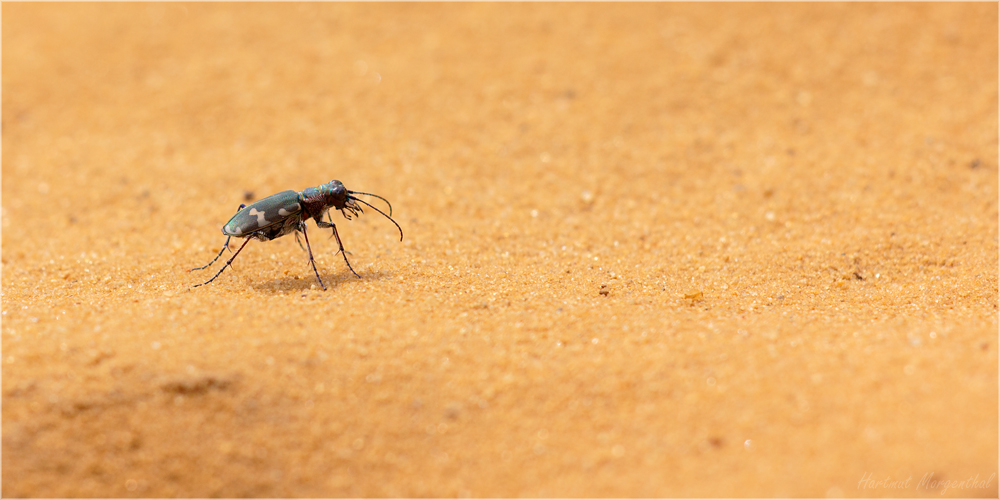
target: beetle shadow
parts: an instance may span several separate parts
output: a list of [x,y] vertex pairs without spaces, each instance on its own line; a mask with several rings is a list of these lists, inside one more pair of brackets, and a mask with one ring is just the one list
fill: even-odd
[[[312,290],[323,292],[314,275],[310,274],[306,276],[276,278],[272,280],[254,284],[253,289],[262,292],[282,292],[286,293],[293,292],[303,292]],[[351,281],[382,281],[391,278],[394,274],[378,270],[374,270],[358,273],[361,277],[360,279],[348,270],[341,273],[320,273],[321,278],[326,286],[326,292],[330,292]]]

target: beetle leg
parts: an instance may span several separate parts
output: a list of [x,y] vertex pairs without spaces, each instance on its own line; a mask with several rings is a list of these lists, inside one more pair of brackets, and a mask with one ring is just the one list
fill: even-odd
[[358,274],[353,268],[350,264],[347,258],[347,252],[344,247],[337,231],[335,224],[328,224],[332,229],[333,233],[336,238],[339,248],[339,253],[341,253],[348,267],[351,271],[356,277],[361,278]]
[[212,265],[223,254],[225,250],[229,248],[229,243],[232,236],[228,236],[225,242],[223,247],[217,255],[207,264],[205,266],[189,269],[188,272],[196,270],[201,270],[206,268]]
[[[228,236],[226,241],[223,247],[220,251],[215,258],[206,265],[201,267],[191,269],[187,272],[204,269],[212,265],[222,254],[225,250],[229,248],[229,243],[231,239],[231,236]],[[237,210],[237,214],[241,210],[247,206],[244,204],[240,204],[239,208]]]
[[[317,219],[317,226],[321,228],[332,228],[332,233],[331,237],[336,236],[338,242],[339,248],[338,253],[343,253],[345,258],[345,263],[347,259],[345,256],[349,254],[354,255],[350,252],[345,250],[341,242],[335,226],[332,222],[328,223]],[[350,265],[347,261],[348,266],[354,274],[360,278]]]
[[[333,227],[332,221],[332,217],[328,209],[324,213],[330,221],[329,223],[322,220],[322,215],[316,219],[317,225],[320,229],[321,228]],[[333,232],[331,232],[331,236],[328,239],[333,237]]]
[[306,242],[306,246],[308,250],[309,261],[314,271],[314,273],[322,288],[326,291],[326,288],[321,279],[318,273],[313,256],[306,231],[306,226],[305,222],[301,222],[299,228],[302,233],[304,238]]
[[207,284],[215,280],[227,267],[231,267],[231,264],[238,255],[243,248],[251,241],[251,238],[246,238],[244,242],[234,254],[222,267],[212,278],[205,282],[194,286],[195,287],[202,286]]
[[[337,235],[335,224],[332,221],[332,217],[328,211],[326,212],[327,218],[331,221],[328,223],[321,220],[317,220],[317,226],[321,228],[326,228],[328,227],[332,229],[331,236],[327,239],[337,236],[338,238],[338,244],[339,242],[339,235]],[[345,257],[347,254],[354,255],[350,252],[345,250],[341,243],[339,252],[344,253]],[[349,268],[350,266],[349,262],[348,264]],[[354,274],[357,276],[357,273]]]

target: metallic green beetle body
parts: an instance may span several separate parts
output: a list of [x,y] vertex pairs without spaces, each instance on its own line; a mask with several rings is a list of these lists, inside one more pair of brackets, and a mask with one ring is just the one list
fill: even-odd
[[[232,237],[248,238],[244,243],[212,279],[195,286],[200,286],[211,282],[225,270],[248,242],[252,239],[267,241],[292,233],[302,232],[308,250],[310,263],[321,286],[326,289],[317,271],[306,231],[306,222],[312,217],[319,228],[331,228],[349,269],[360,278],[348,261],[335,224],[323,220],[324,213],[329,217],[329,208],[337,209],[349,220],[363,212],[362,207],[356,203],[361,202],[385,216],[396,225],[402,238],[402,231],[398,224],[391,218],[392,208],[388,201],[374,194],[349,191],[338,179],[317,187],[311,187],[299,192],[288,190],[267,197],[257,201],[248,206],[241,205],[237,213],[223,226],[222,232],[228,237],[221,251],[209,264],[192,270],[203,269],[213,264],[228,247],[229,242]],[[380,198],[389,205],[389,215],[352,195],[362,194]]]
[[[242,209],[233,216],[222,229],[223,234],[230,236],[243,237],[252,235],[254,232],[262,230],[278,225],[284,226],[291,222],[301,222],[301,218],[296,216],[300,215],[302,210],[298,192],[288,190],[262,199]],[[294,231],[293,227],[292,229],[283,233]]]

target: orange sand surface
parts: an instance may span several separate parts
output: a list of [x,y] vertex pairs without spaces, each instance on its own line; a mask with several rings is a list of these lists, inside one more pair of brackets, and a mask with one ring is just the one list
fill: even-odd
[[[861,496],[996,497],[998,460],[998,6],[994,4],[6,4],[2,7],[2,483],[5,496]],[[209,261],[224,244],[220,229],[242,203],[331,181],[388,198],[405,237],[373,210],[351,221],[332,215],[360,279],[351,274],[326,231],[309,229],[324,292],[294,238],[251,242],[215,283],[192,289],[219,269],[186,272]]]

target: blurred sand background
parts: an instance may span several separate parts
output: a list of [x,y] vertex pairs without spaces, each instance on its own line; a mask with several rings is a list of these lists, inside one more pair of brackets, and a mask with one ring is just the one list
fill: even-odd
[[[997,496],[997,447],[998,105],[997,4],[5,4],[3,8],[2,305],[2,479],[4,496]],[[232,268],[209,286],[191,289],[214,271],[186,272],[209,261],[223,244],[220,228],[244,201],[333,180],[389,199],[406,238],[372,210],[356,221],[334,218],[360,280],[349,273],[329,236],[312,229],[311,242],[327,291],[320,290],[294,238],[249,243]]]

